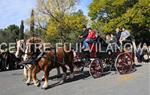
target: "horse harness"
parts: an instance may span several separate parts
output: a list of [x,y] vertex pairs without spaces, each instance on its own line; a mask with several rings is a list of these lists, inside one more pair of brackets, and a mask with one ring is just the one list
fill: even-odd
[[[59,64],[57,63],[61,64],[65,64],[65,59],[64,54],[65,56],[64,52],[63,55],[62,62],[60,62],[58,56],[57,55],[56,48],[51,48],[50,51],[53,49],[54,49],[54,55],[52,57],[49,53],[48,55],[48,59],[47,57],[48,61],[51,61],[55,64]],[[40,54],[38,59],[43,58],[47,58],[43,56],[45,54],[43,53],[40,57]]]

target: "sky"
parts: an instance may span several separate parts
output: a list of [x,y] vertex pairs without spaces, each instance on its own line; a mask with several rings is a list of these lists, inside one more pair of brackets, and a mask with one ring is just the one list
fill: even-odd
[[[31,13],[31,9],[36,7],[36,0],[0,0],[0,28],[5,28],[10,25],[13,24],[20,25],[21,21],[21,20],[25,20],[29,18]],[[83,14],[87,16],[88,12],[88,5],[93,1],[91,0],[80,0],[80,2],[77,6],[77,8],[81,9],[81,10],[85,13]]]

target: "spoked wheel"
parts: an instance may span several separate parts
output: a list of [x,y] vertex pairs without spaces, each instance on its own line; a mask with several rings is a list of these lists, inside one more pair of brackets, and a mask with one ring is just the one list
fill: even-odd
[[103,72],[103,68],[101,62],[101,60],[100,59],[96,59],[92,61],[89,68],[90,70],[90,74],[93,78],[97,78],[101,77]]
[[132,58],[130,54],[128,53],[122,53],[118,55],[115,62],[115,67],[117,71],[121,74],[126,74],[131,72],[132,68]]

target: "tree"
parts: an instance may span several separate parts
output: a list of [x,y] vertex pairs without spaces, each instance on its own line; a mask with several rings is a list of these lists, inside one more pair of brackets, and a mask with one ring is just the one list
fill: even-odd
[[22,20],[21,22],[19,34],[19,39],[24,39],[24,21]]
[[[82,11],[75,12],[74,9],[74,7],[77,2],[77,0],[38,0],[38,5],[36,9],[37,9],[38,21],[43,21],[44,18],[44,23],[46,23],[46,29],[45,29],[47,36],[45,37],[49,40],[50,39],[57,41],[60,39],[64,42],[64,41],[69,40],[71,34],[80,30],[82,25],[87,23],[86,17],[84,16]],[[57,39],[57,40],[54,39],[58,38]],[[40,24],[39,26],[41,26]]]
[[80,11],[72,13],[72,15],[68,15],[66,14],[63,19],[62,22],[63,23],[59,23],[53,20],[50,20],[49,24],[48,22],[47,32],[48,36],[52,37],[53,36],[57,36],[58,39],[60,39],[60,38],[64,40],[65,41],[75,41],[75,40],[79,34],[82,30],[82,25],[87,23],[87,21],[84,15],[83,16],[83,12],[79,10]]
[[34,25],[35,21],[34,23],[35,20],[34,11],[33,8],[31,12],[30,25],[30,31],[32,36],[34,36],[35,32],[34,34]]
[[[121,27],[123,26],[131,30],[134,35],[135,35],[142,32],[140,31],[146,31],[146,32],[150,31],[148,27],[150,26],[150,23],[148,19],[150,19],[150,5],[149,0],[93,0],[89,7],[89,15],[94,22],[93,21],[93,25],[96,29],[97,28],[101,27],[101,29],[102,32],[111,32],[115,31],[116,26],[117,27]],[[100,26],[104,26],[102,27]]]
[[9,25],[8,27],[4,29],[0,29],[0,43],[6,42],[7,43],[12,42],[16,42],[17,39],[19,39],[19,35],[18,37],[19,33],[19,27],[16,25]]

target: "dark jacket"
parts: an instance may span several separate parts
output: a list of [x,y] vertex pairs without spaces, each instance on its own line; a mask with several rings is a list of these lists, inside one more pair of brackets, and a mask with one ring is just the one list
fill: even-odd
[[118,31],[120,32],[116,33],[115,37],[116,36],[117,45],[118,44],[120,44],[119,40],[121,35],[121,31]]
[[118,42],[119,40],[121,35],[121,31],[120,30],[117,34],[116,32],[116,38]]
[[88,29],[85,30],[85,32],[84,30],[80,36],[84,36],[81,38],[81,42],[82,42],[87,38],[88,34]]

